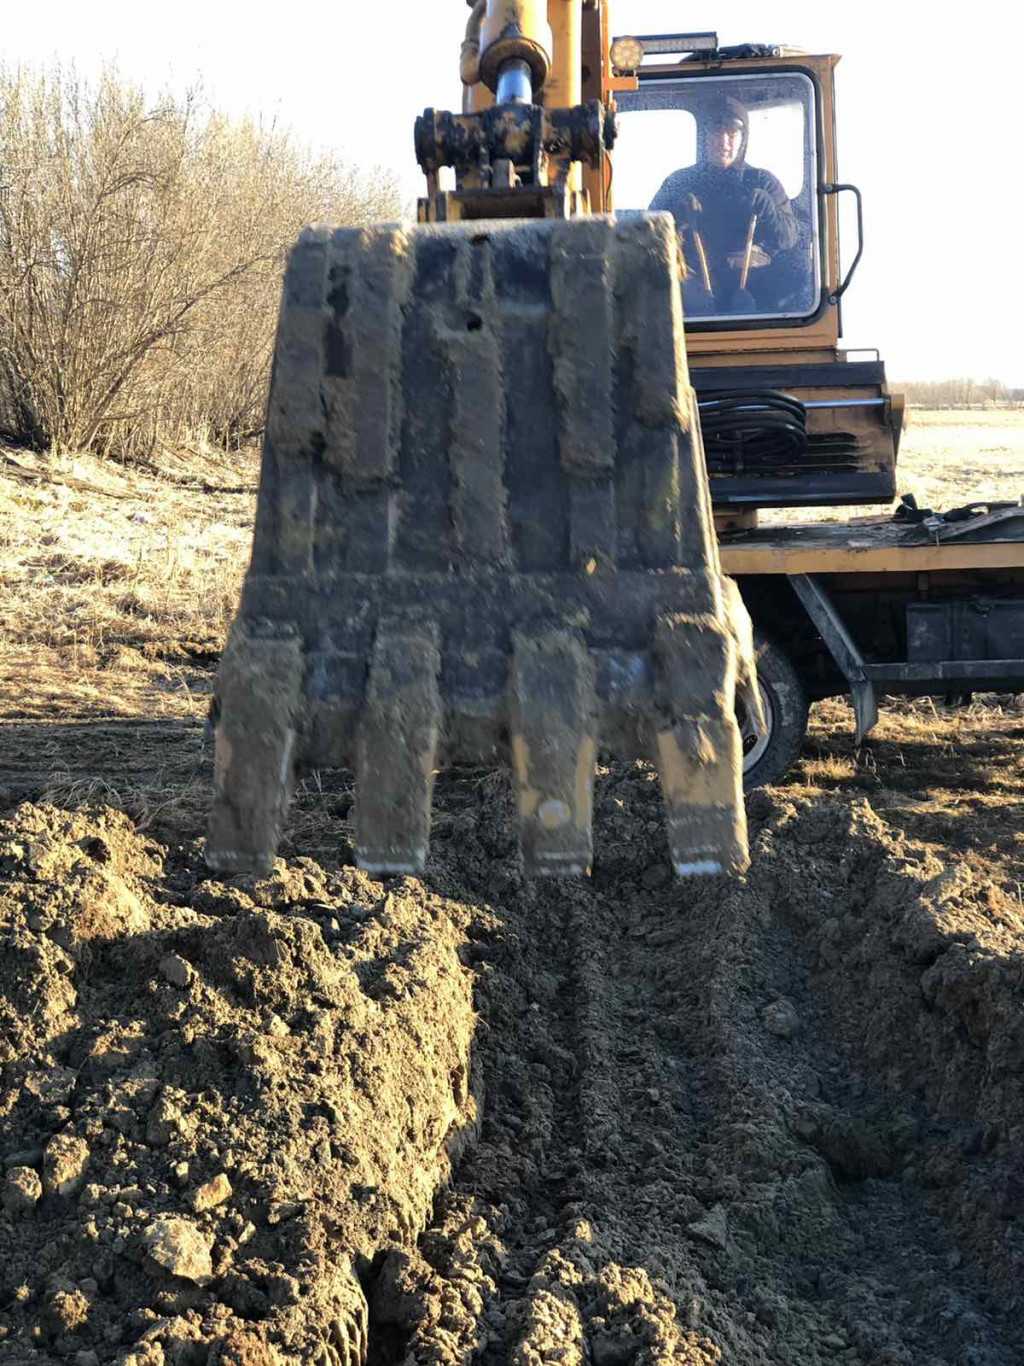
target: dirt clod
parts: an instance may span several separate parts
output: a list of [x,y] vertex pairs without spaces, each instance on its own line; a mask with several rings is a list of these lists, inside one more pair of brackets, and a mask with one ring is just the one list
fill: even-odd
[[719,1204],[714,1206],[704,1217],[689,1224],[687,1230],[691,1236],[717,1248],[724,1249],[727,1244],[727,1215],[724,1206]]
[[59,1133],[49,1140],[44,1150],[42,1183],[45,1194],[67,1197],[77,1194],[83,1184],[90,1157],[89,1146],[84,1139],[68,1133]]
[[223,1204],[232,1197],[232,1187],[226,1174],[222,1172],[212,1179],[193,1191],[189,1199],[192,1210],[197,1213],[201,1213]]
[[787,1039],[793,1038],[800,1028],[800,1019],[791,1001],[781,999],[767,1004],[763,1013],[764,1025],[768,1033],[776,1037]]
[[2,1199],[5,1210],[12,1215],[24,1214],[32,1211],[43,1194],[42,1183],[36,1171],[29,1167],[12,1167],[6,1174],[4,1182]]
[[194,971],[190,964],[178,954],[169,954],[160,960],[159,968],[164,979],[172,985],[183,989],[189,986],[194,976]]
[[156,1267],[183,1279],[205,1286],[212,1278],[212,1261],[208,1242],[194,1224],[179,1218],[171,1218],[152,1223],[143,1234],[143,1245],[147,1254]]
[[967,863],[959,863],[951,867],[946,868],[928,880],[922,888],[922,896],[928,898],[934,905],[941,905],[956,896],[963,894],[972,884],[973,876]]

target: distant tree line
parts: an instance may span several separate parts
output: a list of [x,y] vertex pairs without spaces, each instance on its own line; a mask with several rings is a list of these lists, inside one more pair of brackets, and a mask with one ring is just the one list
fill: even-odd
[[194,95],[154,99],[110,69],[94,84],[65,71],[27,72],[0,67],[0,437],[39,448],[150,456],[159,447],[205,440],[232,447],[252,439],[261,427],[284,255],[303,224],[316,220],[348,224],[400,216],[400,194],[392,176],[378,170],[365,171],[301,148],[282,130],[224,116]]
[[964,408],[980,406],[1024,406],[1024,388],[1013,388],[995,378],[979,380],[971,378],[952,378],[933,381],[901,381],[892,383],[893,389],[906,395],[908,403],[927,408]]

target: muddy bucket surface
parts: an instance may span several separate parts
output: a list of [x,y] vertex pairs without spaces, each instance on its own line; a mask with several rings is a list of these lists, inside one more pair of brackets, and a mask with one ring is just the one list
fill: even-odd
[[433,773],[447,762],[512,764],[521,847],[530,872],[586,873],[592,858],[591,803],[597,753],[652,759],[662,778],[672,860],[678,873],[740,871],[747,859],[735,693],[754,679],[749,624],[738,596],[720,573],[695,405],[686,370],[675,233],[667,215],[617,221],[612,217],[306,230],[289,257],[276,344],[252,560],[222,666],[214,802],[205,857],[216,872],[263,871],[272,863],[296,774],[338,765],[356,771],[356,849],[361,866],[377,872],[419,872],[428,854]]

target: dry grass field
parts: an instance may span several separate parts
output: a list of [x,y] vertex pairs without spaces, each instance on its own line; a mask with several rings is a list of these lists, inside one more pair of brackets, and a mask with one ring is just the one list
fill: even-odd
[[1014,501],[1024,495],[1024,409],[977,411],[910,411],[900,453],[900,490],[914,493],[920,505],[943,509],[983,499]]
[[188,453],[159,470],[119,466],[87,458],[38,461],[23,451],[8,451],[0,471],[2,628],[0,632],[0,686],[3,732],[0,786],[7,801],[50,796],[65,805],[103,799],[147,823],[163,809],[179,817],[182,829],[202,827],[207,778],[203,771],[203,723],[221,646],[235,606],[250,547],[258,456],[254,451],[233,462]]

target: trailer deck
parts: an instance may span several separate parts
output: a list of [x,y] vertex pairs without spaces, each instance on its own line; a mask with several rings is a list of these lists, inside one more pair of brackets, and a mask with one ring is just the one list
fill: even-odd
[[[858,743],[873,728],[882,694],[966,696],[974,691],[1024,692],[1024,506],[978,506],[980,511],[947,517],[929,516],[918,522],[876,518],[763,527],[724,533],[719,537],[723,569],[737,580],[757,628],[790,658],[810,700],[848,691],[854,708]],[[779,593],[782,578],[792,591]]]
[[724,571],[734,576],[857,573],[883,573],[1013,569],[1024,571],[1024,506],[998,509],[961,521],[946,521],[936,518],[915,524],[878,519],[857,519],[836,523],[815,523],[762,526],[752,530],[724,533],[719,542]]

